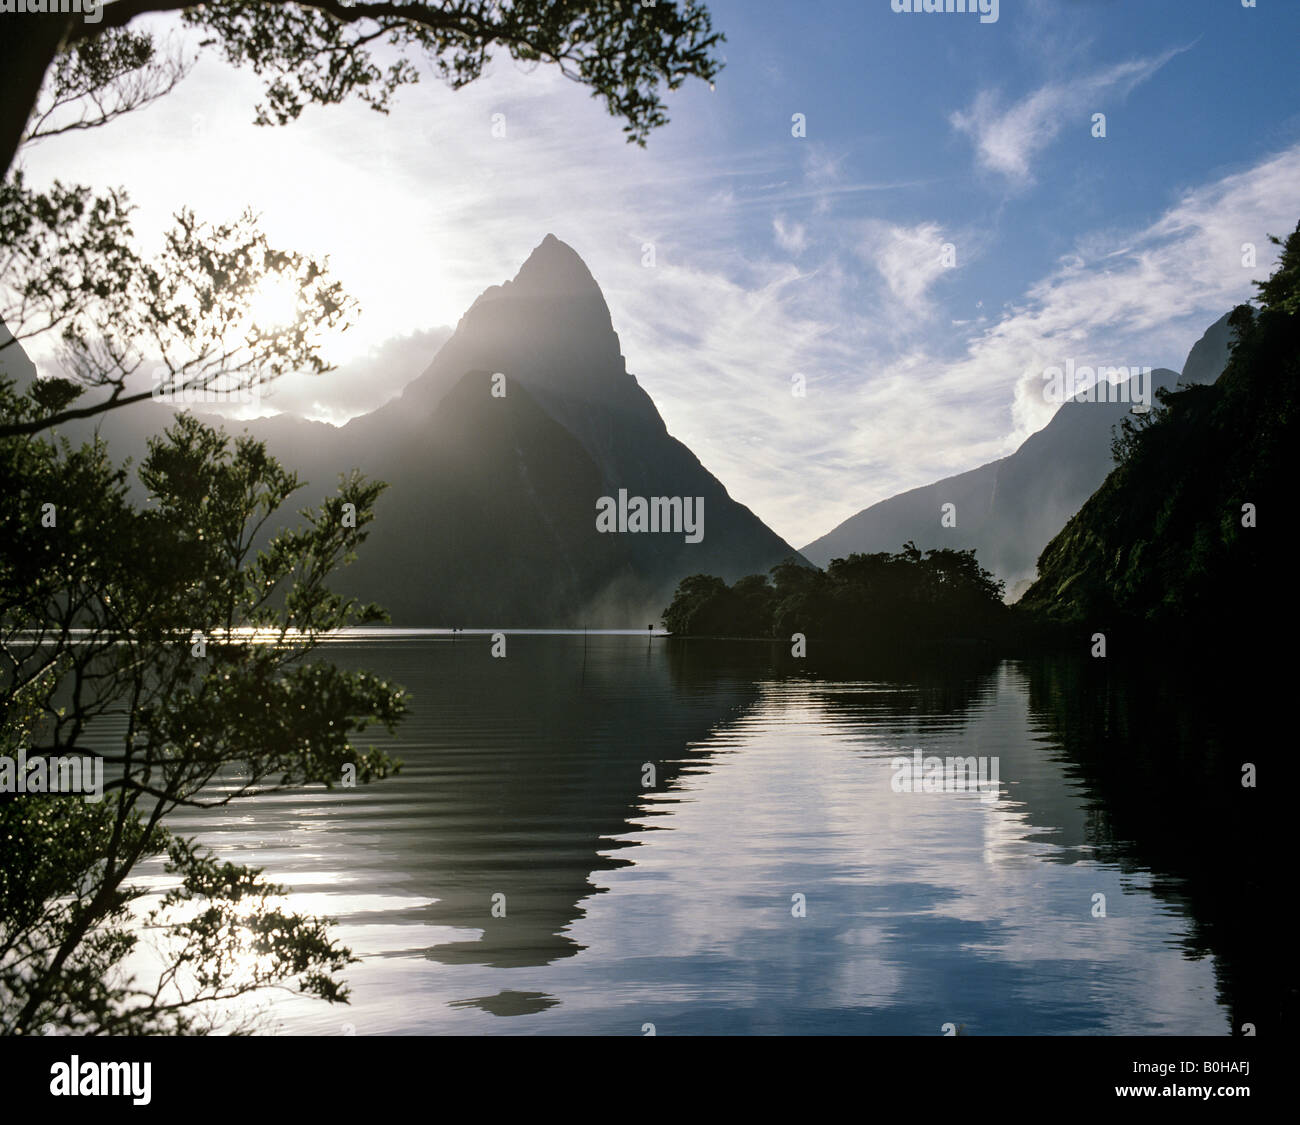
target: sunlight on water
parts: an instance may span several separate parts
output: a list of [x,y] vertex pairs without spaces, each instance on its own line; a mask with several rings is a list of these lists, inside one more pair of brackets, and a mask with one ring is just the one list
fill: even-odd
[[[291,888],[290,906],[338,918],[335,934],[364,960],[347,973],[354,1000],[347,1008],[289,998],[274,1003],[280,1029],[308,1033],[533,1032],[637,1034],[775,1032],[938,1034],[944,1022],[965,1024],[969,1033],[1226,1033],[1229,1014],[1216,993],[1214,957],[1189,958],[1193,927],[1172,881],[1155,879],[1123,844],[1096,829],[1106,811],[1050,729],[1025,668],[1009,661],[980,670],[934,670],[919,678],[842,679],[775,667],[764,645],[705,654],[641,636],[512,636],[509,659],[491,660],[485,638],[412,637],[329,646],[328,657],[393,678],[411,689],[414,707],[394,750],[406,765],[398,777],[367,787],[277,794],[216,811],[187,811],[177,823],[229,859],[257,864]],[[895,758],[923,754],[997,759],[996,792],[895,792]],[[505,895],[506,917],[492,916],[493,895]],[[1097,894],[1105,895],[1106,917],[1092,916]]]

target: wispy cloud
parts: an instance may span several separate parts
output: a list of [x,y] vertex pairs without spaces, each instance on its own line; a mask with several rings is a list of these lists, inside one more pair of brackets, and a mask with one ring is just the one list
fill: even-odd
[[[389,118],[352,105],[312,113],[285,131],[246,129],[259,90],[247,76],[206,62],[174,96],[115,127],[110,146],[97,137],[33,151],[31,175],[79,180],[92,165],[97,183],[125,183],[141,205],[136,228],[146,237],[182,202],[215,219],[252,204],[276,242],[332,255],[334,272],[362,302],[363,317],[335,352],[341,370],[308,383],[285,382],[270,404],[332,421],[366,408],[421,371],[438,344],[430,325],[453,324],[484,288],[510,277],[548,230],[575,246],[605,292],[630,371],[653,398],[669,427],[738,498],[797,546],[869,503],[1003,454],[1051,416],[1041,397],[1041,368],[1072,355],[1079,362],[1178,364],[1206,325],[1253,291],[1249,282],[1268,273],[1265,234],[1289,231],[1300,213],[1300,145],[1188,193],[1159,216],[1122,230],[1076,231],[1070,257],[1033,266],[1023,247],[1006,258],[1028,283],[998,277],[999,234],[969,208],[924,210],[936,196],[878,189],[932,170],[914,163],[853,164],[850,148],[780,136],[723,147],[709,113],[674,112],[674,123],[645,150],[623,145],[617,128],[582,90],[542,69],[528,75],[503,62],[487,80],[454,94],[431,82],[406,90]],[[1010,108],[978,100],[962,123],[986,167],[1009,180],[1032,178],[1035,158],[1069,118],[1124,94],[1164,65],[1173,52],[1047,87]],[[939,251],[946,240],[958,246],[959,279],[985,271],[964,293],[944,282]],[[1261,247],[1257,270],[1242,269],[1240,244],[1251,240]],[[141,153],[183,151],[186,160],[150,162]],[[506,136],[492,136],[491,114],[506,114]],[[655,245],[655,267],[643,266],[645,241]],[[806,396],[791,394],[795,374],[804,375]]]
[[893,297],[899,301],[911,315],[929,315],[924,301],[928,291],[935,281],[956,265],[956,249],[937,222],[928,222],[909,227],[873,220],[864,224],[861,239],[857,247],[858,254],[879,272]]
[[1151,77],[1186,47],[1178,47],[1155,56],[1127,61],[1106,69],[1073,75],[1063,82],[1044,85],[1021,100],[1004,106],[998,94],[990,90],[980,90],[970,111],[954,111],[949,120],[954,129],[972,138],[978,166],[1005,178],[1015,188],[1025,188],[1034,182],[1033,161],[1068,126],[1087,130],[1092,112],[1105,112],[1108,103],[1123,99],[1137,86]]
[[[1042,401],[1042,367],[1073,355],[1078,363],[1127,365],[1135,362],[1180,367],[1188,347],[1211,321],[1255,294],[1253,282],[1272,272],[1276,258],[1266,236],[1290,233],[1300,215],[1300,144],[1271,157],[1256,166],[1188,192],[1149,227],[1094,244],[1063,261],[1057,270],[1028,289],[1024,303],[983,336],[971,353],[982,365],[1020,358],[1022,373],[1015,389],[1013,438],[1031,433],[1047,422],[1054,408]],[[1257,266],[1243,266],[1245,244],[1255,246]]]
[[777,216],[773,221],[773,228],[776,241],[781,248],[791,253],[797,254],[801,253],[806,249],[808,242],[807,231],[804,225],[796,222],[787,222],[784,216]]
[[[894,334],[885,317],[860,315],[856,279],[829,266],[800,273],[772,266],[758,287],[742,287],[713,272],[668,272],[656,280],[674,299],[629,307],[620,324],[629,357],[665,413],[671,427],[737,495],[798,546],[810,541],[859,509],[886,497],[1003,456],[1048,422],[1057,407],[1043,400],[1043,369],[1071,357],[1079,364],[1180,368],[1189,348],[1215,319],[1255,293],[1253,281],[1268,275],[1275,259],[1266,235],[1289,233],[1300,216],[1300,144],[1245,169],[1187,192],[1154,221],[1133,231],[1089,233],[1049,273],[1025,287],[1019,300],[963,327],[966,342],[951,350],[922,333]],[[922,223],[894,244],[924,246],[939,235]],[[791,397],[788,376],[796,371],[807,375],[807,398]],[[665,346],[661,332],[669,322],[685,332],[682,345]],[[903,293],[925,291],[905,267],[897,284]],[[1257,268],[1242,267],[1242,245],[1257,245]]]

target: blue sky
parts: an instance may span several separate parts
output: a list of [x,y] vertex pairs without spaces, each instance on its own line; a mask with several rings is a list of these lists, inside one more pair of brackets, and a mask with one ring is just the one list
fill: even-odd
[[[781,535],[800,546],[867,504],[1007,453],[1052,416],[1041,390],[1043,368],[1066,363],[1178,367],[1207,324],[1248,296],[1275,258],[1265,236],[1288,233],[1300,218],[1300,7],[1294,0],[1141,0],[1002,0],[996,24],[968,14],[895,14],[889,0],[719,1],[708,4],[727,40],[716,90],[695,82],[670,98],[671,124],[638,150],[582,89],[543,68],[530,73],[501,57],[483,80],[453,95],[428,75],[383,118],[358,105],[311,110],[283,130],[252,127],[257,80],[206,56],[172,96],[99,132],[46,141],[25,156],[29,176],[125,186],[139,206],[136,228],[147,245],[179,205],[216,220],[253,206],[270,235],[296,248],[331,254],[335,274],[362,302],[362,319],[330,348],[341,370],[319,379],[287,380],[268,405],[340,422],[383,401],[424,368],[442,338],[481,290],[510,276],[548,231],[575,246],[604,288],[630,369],[655,399],[671,431]],[[1258,246],[1257,266],[1242,265],[1242,244]],[[1094,113],[1106,114],[1106,137],[1092,136]],[[505,114],[505,137],[492,136],[492,114]],[[792,136],[792,115],[804,114],[807,136]],[[791,395],[793,375],[805,376],[807,396]]]

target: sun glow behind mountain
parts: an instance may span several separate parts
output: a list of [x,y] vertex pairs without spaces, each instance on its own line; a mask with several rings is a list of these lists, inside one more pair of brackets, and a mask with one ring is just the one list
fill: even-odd
[[[97,136],[66,136],[35,147],[25,159],[31,180],[119,184],[130,190],[140,242],[155,247],[180,200],[206,220],[227,221],[249,206],[274,246],[330,258],[330,273],[360,305],[353,327],[323,336],[322,356],[337,372],[282,379],[257,408],[338,422],[379,407],[419,374],[483,286],[508,279],[542,232],[553,231],[578,251],[604,289],[629,363],[670,427],[747,504],[790,541],[806,542],[869,503],[1006,455],[1051,418],[1032,377],[1048,363],[1178,365],[1207,324],[1250,294],[1272,263],[1266,235],[1290,229],[1300,208],[1300,135],[1287,114],[1300,89],[1284,49],[1300,28],[1300,8],[1276,6],[1249,12],[1217,3],[1153,3],[1120,19],[1087,5],[1058,10],[1055,42],[1028,16],[991,25],[913,20],[881,5],[838,4],[791,36],[785,9],[721,0],[710,7],[728,35],[727,64],[714,89],[689,83],[669,99],[671,122],[642,149],[627,145],[599,103],[552,71],[495,59],[481,81],[453,94],[431,79],[403,90],[386,116],[354,103],[309,110],[283,129],[250,125],[263,90],[256,76],[205,56],[173,94]],[[1079,74],[1114,126],[1104,142],[1073,125]],[[1162,131],[1162,104],[1176,101],[1214,140]],[[921,72],[931,76],[907,115],[882,112]],[[271,291],[256,297],[254,318],[281,320],[288,302]],[[1242,243],[1259,246],[1255,271],[1241,267]],[[955,247],[954,268],[935,268],[939,247]],[[791,399],[792,375],[806,376],[808,397]],[[794,112],[807,115],[807,136],[790,135]],[[171,18],[151,21],[184,36]]]

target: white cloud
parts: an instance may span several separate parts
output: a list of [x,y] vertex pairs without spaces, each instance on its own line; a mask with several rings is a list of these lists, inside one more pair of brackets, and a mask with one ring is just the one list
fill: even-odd
[[946,264],[945,249],[950,241],[937,223],[929,222],[907,227],[873,220],[864,224],[862,238],[857,248],[859,255],[879,272],[893,296],[912,314],[926,314],[925,299],[932,284],[951,267]]
[[[1025,302],[995,326],[972,348],[971,360],[982,368],[999,363],[1007,374],[1022,373],[1015,392],[1013,437],[1022,437],[1046,424],[1054,408],[1042,402],[1042,367],[1074,356],[1076,363],[1181,367],[1186,351],[1212,321],[1255,294],[1253,282],[1270,274],[1276,260],[1266,235],[1290,233],[1300,215],[1300,148],[1298,144],[1247,170],[1190,191],[1147,228],[1093,245],[1086,254],[1073,256],[1028,290]],[[1242,246],[1247,242],[1257,246],[1257,267],[1242,267]]]
[[[1300,144],[1245,170],[1189,192],[1145,229],[1086,239],[1087,251],[1066,256],[1051,273],[1027,287],[1023,297],[971,338],[959,356],[945,356],[924,342],[886,360],[848,413],[854,420],[852,444],[863,449],[889,448],[887,461],[867,492],[854,497],[853,511],[895,493],[1006,454],[1048,422],[1057,407],[1043,400],[1043,369],[1072,357],[1077,365],[1180,367],[1189,349],[1208,326],[1235,305],[1254,296],[1253,281],[1272,272],[1274,257],[1265,236],[1290,232],[1300,214]],[[1248,241],[1258,245],[1258,268],[1243,269],[1241,246]]]
[[440,347],[451,335],[453,329],[442,327],[428,330],[420,330],[390,338],[367,352],[344,361],[335,371],[322,375],[292,374],[280,377],[269,386],[260,403],[259,413],[292,413],[312,420],[341,425],[354,417],[375,410],[399,394],[406,385],[423,373]]
[[[213,219],[253,206],[277,243],[332,255],[334,273],[362,301],[363,317],[330,353],[342,369],[298,388],[287,381],[270,403],[337,421],[421,371],[438,345],[428,326],[454,323],[484,288],[510,277],[548,230],[575,246],[605,292],[630,370],[653,398],[668,426],[738,498],[797,547],[872,502],[1004,454],[1050,416],[1028,374],[1072,354],[1080,362],[1179,364],[1197,335],[1268,273],[1265,234],[1289,232],[1300,212],[1300,146],[1187,195],[1144,229],[1086,235],[1009,309],[946,289],[936,269],[940,244],[955,242],[961,268],[995,253],[973,215],[902,216],[885,167],[879,183],[856,182],[844,157],[812,142],[785,141],[756,150],[721,151],[707,115],[681,110],[645,151],[623,143],[616,123],[581,89],[542,68],[528,75],[505,62],[483,81],[454,94],[431,82],[404,91],[388,118],[353,105],[310,111],[288,129],[246,129],[259,90],[250,77],[207,62],[172,97],[95,135],[49,143],[28,160],[31,176],[126,184],[141,207],[136,226],[145,239],[182,203]],[[1042,95],[1032,108],[971,118],[972,136],[984,137],[1003,168],[1029,173],[1056,96]],[[1103,71],[1090,81],[1107,95],[1130,88],[1162,60]],[[1260,245],[1260,267],[1241,269],[1240,243]],[[507,113],[507,139],[491,138],[492,112]],[[655,241],[657,266],[642,268],[641,242]],[[790,394],[795,373],[807,377],[807,397]],[[898,316],[937,305],[944,316]],[[850,201],[862,211],[827,213]],[[207,114],[197,138],[190,121]]]
[[807,231],[803,224],[792,222],[788,224],[783,216],[778,216],[773,221],[774,234],[778,245],[783,249],[794,254],[802,253],[806,249],[808,242]]
[[[927,339],[884,340],[854,325],[831,285],[817,297],[823,321],[836,327],[821,337],[807,325],[805,364],[823,375],[819,385],[810,382],[808,404],[785,409],[785,425],[775,422],[762,454],[770,465],[786,464],[786,473],[761,474],[731,454],[711,465],[729,483],[755,479],[760,513],[800,546],[871,503],[1003,456],[1048,422],[1057,407],[1043,401],[1043,368],[1073,358],[1076,364],[1180,368],[1191,346],[1212,322],[1256,293],[1253,282],[1271,273],[1276,259],[1266,235],[1290,233],[1300,215],[1300,144],[1248,168],[1187,192],[1152,223],[1135,231],[1086,236],[1055,269],[1026,288],[1020,301],[973,324],[966,344],[954,355]],[[1242,267],[1242,243],[1257,245],[1258,267]],[[702,435],[724,424],[722,413],[695,423]]]
[[1125,98],[1136,86],[1150,78],[1172,58],[1187,48],[1177,48],[1153,57],[1121,63],[1107,69],[1070,76],[1066,81],[1041,87],[1023,99],[1004,108],[991,90],[980,91],[970,112],[956,111],[950,117],[951,126],[973,139],[978,165],[1007,179],[1014,187],[1026,187],[1034,182],[1032,164],[1035,157],[1052,142],[1066,125],[1084,130],[1090,126],[1092,112],[1104,111],[1109,100]]

